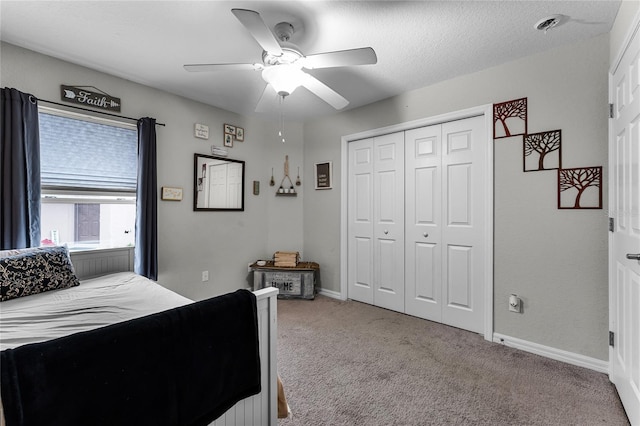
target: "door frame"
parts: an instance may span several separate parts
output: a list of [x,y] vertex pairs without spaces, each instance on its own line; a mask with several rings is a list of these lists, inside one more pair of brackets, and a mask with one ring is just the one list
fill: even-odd
[[346,300],[348,295],[348,179],[343,178],[348,176],[348,143],[352,141],[379,136],[442,123],[478,116],[484,116],[486,136],[486,140],[490,147],[486,152],[486,162],[485,191],[488,198],[485,210],[485,245],[484,249],[486,254],[484,289],[484,339],[493,341],[493,296],[494,282],[493,278],[494,204],[494,177],[493,104],[487,104],[471,108],[374,129],[343,136],[341,141],[341,210],[340,248],[341,252],[340,281],[340,299]]

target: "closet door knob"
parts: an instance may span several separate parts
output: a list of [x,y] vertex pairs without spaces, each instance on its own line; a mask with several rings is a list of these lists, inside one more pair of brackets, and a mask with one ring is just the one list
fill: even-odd
[[429,234],[425,232],[423,235],[426,239],[429,235]]
[[384,233],[385,235],[389,233],[389,231],[388,230],[384,230]]

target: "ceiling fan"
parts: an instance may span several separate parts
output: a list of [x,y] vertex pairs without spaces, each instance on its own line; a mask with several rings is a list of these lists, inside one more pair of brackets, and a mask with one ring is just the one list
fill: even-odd
[[298,86],[303,86],[336,109],[342,109],[348,105],[348,100],[314,77],[302,70],[311,69],[337,67],[356,65],[374,64],[378,61],[375,51],[370,47],[322,53],[306,56],[294,45],[288,42],[294,32],[294,28],[290,23],[282,22],[274,26],[275,36],[269,29],[258,12],[250,10],[233,8],[232,12],[256,40],[263,49],[262,58],[262,63],[184,64],[185,70],[192,72],[249,70],[262,71],[262,77],[267,84],[255,110],[259,111],[263,109],[265,101],[273,89],[283,99],[294,91]]

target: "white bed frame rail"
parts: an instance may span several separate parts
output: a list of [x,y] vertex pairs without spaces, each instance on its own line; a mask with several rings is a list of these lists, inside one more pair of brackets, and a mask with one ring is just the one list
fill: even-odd
[[231,426],[235,425],[258,426],[277,426],[277,299],[278,289],[272,287],[255,291],[257,302],[260,359],[261,369],[261,393],[242,400],[210,425],[214,426]]
[[[257,299],[257,306],[261,379],[261,393],[240,401],[209,426],[277,426],[277,296],[279,289],[272,287],[254,291]],[[133,257],[134,249],[130,247],[116,249],[108,249],[71,252],[71,258],[77,275],[80,280],[107,274],[133,270]]]
[[117,272],[134,271],[134,247],[126,247],[121,248],[92,250],[70,252],[70,256],[77,276],[81,280]]

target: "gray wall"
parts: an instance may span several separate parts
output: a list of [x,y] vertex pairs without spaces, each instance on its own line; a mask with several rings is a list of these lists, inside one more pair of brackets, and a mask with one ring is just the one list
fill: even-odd
[[[302,209],[304,190],[295,198],[275,197],[275,189],[269,186],[272,166],[277,184],[283,176],[284,155],[289,154],[292,173],[300,166],[302,171],[302,125],[298,123],[287,123],[287,144],[282,144],[276,137],[278,123],[255,120],[185,99],[168,93],[59,60],[2,42],[0,56],[0,86],[14,88],[34,95],[38,98],[60,102],[60,84],[83,86],[94,86],[122,100],[122,115],[130,117],[152,116],[167,127],[157,126],[158,162],[158,186],[181,186],[184,191],[183,202],[159,201],[159,282],[190,298],[200,299],[227,292],[250,285],[247,264],[259,258],[268,258],[277,250],[302,250]],[[193,153],[210,154],[211,144],[222,146],[222,126],[225,122],[245,128],[245,142],[233,144],[228,157],[246,161],[245,212],[193,212]],[[210,127],[210,139],[206,141],[193,137],[194,123],[204,123]],[[260,181],[261,192],[259,196],[252,195],[252,180]],[[210,281],[202,283],[200,273],[208,269]]]
[[610,32],[610,63],[612,66],[620,53],[626,38],[629,34],[634,21],[640,12],[640,1],[634,0],[625,0],[621,2],[613,27]]
[[[315,226],[305,226],[305,254],[321,264],[322,288],[338,292],[340,288],[340,265],[345,256],[340,251],[340,236],[341,136],[481,105],[527,97],[529,133],[562,128],[563,167],[602,166],[607,166],[607,76],[609,56],[608,34],[596,38],[511,62],[480,72],[446,81],[335,116],[306,122],[304,128],[305,169],[309,174],[315,161],[333,161],[336,189],[329,191],[307,191],[304,207],[304,222]],[[560,210],[556,208],[557,180],[555,171],[522,173],[522,138],[499,139],[495,144],[494,332],[600,359],[607,359],[608,301],[607,266],[607,210]],[[511,292],[520,295],[524,302],[524,314],[508,313],[508,296]]]

